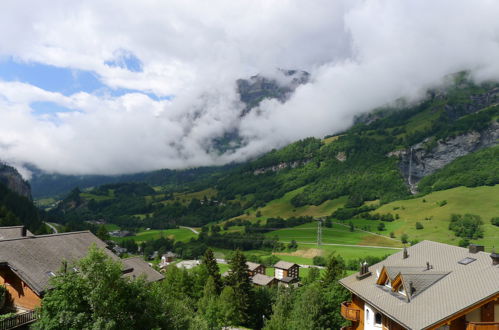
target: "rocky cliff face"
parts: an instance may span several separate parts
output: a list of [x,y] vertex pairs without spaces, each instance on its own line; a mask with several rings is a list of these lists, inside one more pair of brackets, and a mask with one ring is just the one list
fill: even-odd
[[30,185],[26,182],[15,168],[9,166],[4,164],[0,164],[0,183],[4,184],[11,190],[22,196],[26,197],[31,200],[32,199],[31,194],[31,190]]
[[499,144],[499,123],[495,122],[486,129],[480,132],[473,131],[462,135],[437,141],[435,146],[429,147],[430,143],[429,138],[405,150],[401,150],[389,153],[388,156],[397,156],[400,160],[399,166],[402,173],[413,193],[417,193],[417,183],[424,177],[432,173],[450,163],[457,158],[487,147],[493,146]]
[[290,70],[281,70],[283,69],[277,71],[276,77],[272,78],[259,75],[254,76],[248,79],[241,79],[237,80],[237,88],[241,101],[246,105],[242,113],[242,117],[246,114],[253,108],[257,106],[263,99],[277,99],[282,102],[284,102],[288,99],[298,86],[308,82],[310,74],[304,71]]

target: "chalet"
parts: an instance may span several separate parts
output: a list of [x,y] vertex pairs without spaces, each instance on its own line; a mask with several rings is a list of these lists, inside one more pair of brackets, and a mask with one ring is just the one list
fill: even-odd
[[144,275],[147,281],[151,282],[160,280],[164,277],[149,266],[139,258],[120,259],[106,248],[106,244],[88,231],[84,231],[27,237],[29,236],[0,240],[0,285],[5,285],[9,293],[13,306],[19,308],[31,310],[39,306],[44,293],[51,288],[49,281],[60,269],[63,261],[74,262],[86,256],[89,248],[93,245],[103,249],[111,259],[122,262],[123,266],[123,276],[132,277]]
[[275,271],[275,277],[279,280],[281,280],[287,277],[291,278],[295,278],[298,279],[299,277],[299,265],[294,263],[283,261],[279,261],[274,265]]
[[177,256],[176,254],[170,251],[162,255],[161,260],[159,264],[159,268],[162,269],[166,268],[170,263],[174,261]]
[[30,236],[35,236],[28,230],[27,230],[25,226],[11,226],[7,227],[0,227],[0,240],[7,239],[23,237]]
[[260,273],[256,273],[251,279],[252,283],[256,286],[266,286],[268,287],[276,285],[278,281],[277,280],[276,278],[265,275]]
[[483,247],[474,245],[467,249],[430,241],[424,241],[389,257],[383,261],[370,267],[366,264],[362,265],[360,273],[343,278],[339,283],[352,293],[351,301],[342,303],[341,314],[346,319],[352,321],[352,325],[343,329],[347,330],[362,329],[370,330],[387,329],[394,330],[409,329],[464,330],[499,330],[499,253],[485,253]]
[[251,278],[257,274],[261,274],[265,275],[266,271],[266,267],[264,265],[247,261],[246,264],[248,267],[248,273]]

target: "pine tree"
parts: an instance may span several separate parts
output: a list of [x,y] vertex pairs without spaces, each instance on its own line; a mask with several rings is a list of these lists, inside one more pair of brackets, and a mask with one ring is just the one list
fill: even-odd
[[230,270],[228,280],[229,285],[233,288],[234,294],[234,301],[233,303],[238,312],[239,318],[237,324],[240,325],[247,325],[250,321],[250,307],[252,291],[252,288],[248,272],[248,267],[246,264],[246,258],[238,249],[234,254],[234,255],[230,263]]
[[207,324],[210,329],[215,329],[221,327],[221,316],[220,305],[218,301],[218,295],[215,283],[214,278],[210,276],[207,281],[203,291],[203,296],[198,302],[198,310],[202,315]]
[[219,268],[214,256],[213,252],[211,249],[207,249],[202,259],[202,263],[206,268],[208,272],[208,275],[212,277],[213,278],[217,294],[218,293],[220,293],[222,289],[222,282]]
[[330,256],[327,262],[326,269],[325,273],[322,280],[325,285],[330,285],[336,283],[336,281],[345,276],[345,270],[346,268],[344,260],[341,256],[338,256],[333,253]]

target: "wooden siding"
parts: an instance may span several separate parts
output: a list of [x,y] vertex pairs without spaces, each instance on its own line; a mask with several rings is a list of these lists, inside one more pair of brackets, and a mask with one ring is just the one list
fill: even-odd
[[41,302],[41,298],[24,282],[14,273],[10,269],[6,268],[0,268],[0,285],[5,285],[9,293],[10,298],[12,301],[8,302],[18,306],[27,309],[33,309],[40,306]]

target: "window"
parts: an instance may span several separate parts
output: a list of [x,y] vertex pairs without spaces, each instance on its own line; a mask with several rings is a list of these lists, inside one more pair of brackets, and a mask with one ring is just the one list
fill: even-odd
[[368,309],[366,309],[365,315],[366,323],[369,323],[370,319],[369,320],[370,316],[370,310]]
[[385,286],[392,288],[391,287],[391,283],[389,278],[387,278],[385,282]]
[[375,314],[375,325],[377,326],[381,326],[382,324],[382,317],[381,313],[377,312]]
[[463,265],[467,265],[472,262],[476,260],[475,258],[474,258],[467,257],[463,259],[458,262],[458,263]]
[[400,285],[398,289],[398,293],[404,295],[405,295],[405,291],[403,285]]

